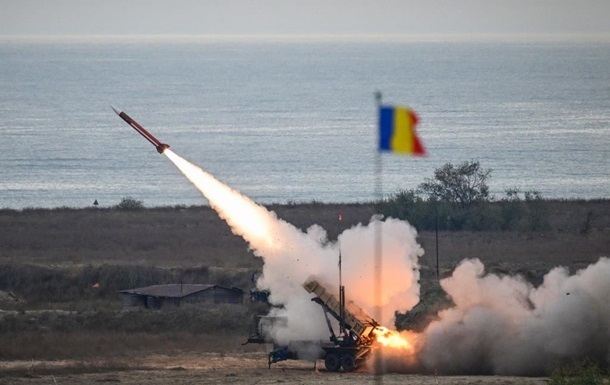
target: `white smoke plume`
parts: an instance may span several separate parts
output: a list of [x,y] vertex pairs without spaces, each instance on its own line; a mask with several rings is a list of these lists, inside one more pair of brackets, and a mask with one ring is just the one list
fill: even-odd
[[610,364],[610,259],[602,258],[597,262],[571,276],[567,269],[559,267],[552,270],[546,275],[541,286],[535,288],[520,277],[485,275],[483,264],[477,259],[463,261],[455,270],[452,276],[441,281],[441,285],[456,305],[438,314],[440,319],[430,324],[424,333],[426,342],[419,355],[424,366],[445,373],[485,373],[519,375],[536,375],[547,374],[556,365],[567,360],[587,357]]
[[[382,316],[378,321],[382,325],[394,328],[394,313],[398,311],[403,313],[414,307],[419,301],[419,269],[418,258],[423,255],[423,250],[416,240],[416,230],[406,222],[389,218],[381,222],[382,248],[381,298]],[[378,218],[374,218],[368,226],[358,225],[343,232],[338,238],[343,257],[343,282],[346,288],[346,295],[373,316],[376,303],[374,287],[375,283],[375,228],[378,224]]]
[[[610,364],[610,260],[602,257],[598,262],[571,276],[565,268],[555,268],[546,275],[542,285],[536,288],[519,276],[500,276],[484,273],[484,265],[477,259],[464,260],[449,278],[441,280],[441,286],[456,305],[444,311],[421,334],[405,333],[413,348],[407,351],[385,351],[390,369],[397,371],[454,374],[480,374],[531,375],[548,374],[554,365],[564,360],[588,357]],[[316,225],[303,232],[195,166],[166,149],[167,155],[208,200],[210,204],[229,225],[234,233],[244,238],[257,256],[264,259],[263,275],[258,282],[259,289],[270,289],[272,303],[284,306],[273,314],[287,317],[288,325],[277,330],[275,336],[278,341],[327,339],[329,335],[320,306],[310,301],[311,297],[301,286],[311,274],[325,283],[338,286],[338,256],[341,251],[343,266],[343,282],[346,287],[346,296],[370,314],[375,314],[374,281],[374,241],[378,219],[374,218],[368,226],[358,225],[341,233],[337,242],[328,242],[325,230]],[[419,301],[419,284],[418,257],[424,253],[416,241],[416,230],[406,222],[393,219],[381,221],[383,250],[382,289],[382,325],[392,327],[394,311],[407,312]]]
[[[210,205],[228,224],[234,233],[244,238],[257,256],[264,259],[263,274],[257,284],[260,289],[267,289],[271,291],[270,302],[284,307],[275,311],[275,315],[288,317],[288,326],[277,331],[276,337],[280,342],[287,342],[291,339],[328,339],[329,334],[321,307],[311,301],[312,296],[301,286],[311,274],[323,282],[338,287],[338,258],[341,251],[342,258],[343,283],[346,288],[346,296],[370,314],[374,314],[375,305],[373,284],[374,274],[374,246],[376,219],[367,226],[360,225],[346,231],[339,236],[338,242],[329,242],[325,230],[315,224],[305,233],[277,217],[274,213],[220,182],[211,175],[168,150],[164,152],[208,200]],[[391,326],[395,310],[408,311],[418,302],[419,292],[417,260],[424,253],[416,241],[416,231],[406,222],[390,219],[381,222],[383,250],[382,281],[381,285],[383,318],[380,323]]]

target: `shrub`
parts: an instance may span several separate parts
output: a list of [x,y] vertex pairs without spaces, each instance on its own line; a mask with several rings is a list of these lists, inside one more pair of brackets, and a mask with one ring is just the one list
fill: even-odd
[[505,189],[506,197],[499,202],[500,208],[500,221],[501,219],[500,228],[503,230],[509,230],[517,228],[523,217],[524,208],[523,207],[523,203],[519,196],[519,190],[515,188]]
[[413,222],[421,222],[415,218],[421,216],[421,212],[423,208],[423,199],[419,196],[417,194],[415,190],[405,190],[401,189],[394,194],[387,200],[382,202],[380,206],[380,210],[382,214],[387,217],[406,219]]
[[551,228],[548,218],[548,209],[547,205],[543,199],[541,193],[537,191],[525,191],[525,202],[528,210],[529,228],[530,230],[535,231],[547,230]]
[[141,200],[137,200],[131,197],[124,197],[119,204],[118,204],[114,207],[120,210],[131,211],[141,210],[145,208],[143,203]]

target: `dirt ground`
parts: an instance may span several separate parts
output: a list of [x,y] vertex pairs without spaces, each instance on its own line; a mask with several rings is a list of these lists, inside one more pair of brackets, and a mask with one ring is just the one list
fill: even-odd
[[436,384],[447,385],[470,384],[546,384],[546,378],[505,377],[499,376],[449,376],[390,374],[377,376],[362,370],[351,373],[340,372],[336,373],[327,372],[322,361],[317,362],[317,370],[312,363],[300,361],[287,361],[275,364],[269,370],[265,352],[224,354],[212,353],[205,354],[153,355],[128,361],[128,367],[116,369],[117,362],[106,362],[56,361],[36,362],[20,361],[0,362],[0,384],[59,384],[66,385],[108,383],[153,385],[220,384],[300,384],[307,385],[333,383],[337,385],[382,384]]

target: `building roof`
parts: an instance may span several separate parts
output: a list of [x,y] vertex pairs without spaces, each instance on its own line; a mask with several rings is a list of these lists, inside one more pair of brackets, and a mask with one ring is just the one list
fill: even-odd
[[217,285],[207,284],[165,284],[163,285],[156,285],[133,289],[119,291],[119,293],[142,295],[157,297],[174,298],[181,298],[196,293],[214,288],[219,288],[225,290],[229,290],[241,294],[244,292],[240,289],[236,288],[229,288]]

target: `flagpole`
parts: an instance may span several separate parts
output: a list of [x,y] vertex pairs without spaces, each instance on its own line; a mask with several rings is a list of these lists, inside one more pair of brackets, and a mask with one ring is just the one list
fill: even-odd
[[[383,275],[383,223],[382,212],[384,195],[382,182],[383,168],[382,150],[397,152],[414,156],[422,156],[427,153],[416,133],[415,127],[419,119],[417,115],[409,107],[383,107],[381,91],[376,91],[375,96],[378,113],[378,145],[375,163],[377,204],[376,210],[377,217],[375,221],[375,243],[374,282],[375,318],[379,321],[383,321],[383,295],[382,291]],[[381,384],[385,367],[382,355],[382,349],[378,349],[375,356],[376,383]]]
[[[375,162],[376,166],[376,179],[377,211],[378,217],[375,223],[375,248],[374,277],[375,316],[376,322],[381,322],[382,316],[382,309],[381,305],[382,299],[382,290],[381,286],[382,280],[382,224],[381,211],[383,196],[382,173],[382,156],[379,142],[376,151],[376,158]],[[380,384],[384,381],[382,380],[383,368],[382,369],[383,362],[381,348],[376,353],[376,362],[375,366],[376,374],[376,383]],[[378,120],[381,112],[382,100],[382,93],[378,90],[375,95],[378,116]],[[378,136],[380,135],[378,131]]]

